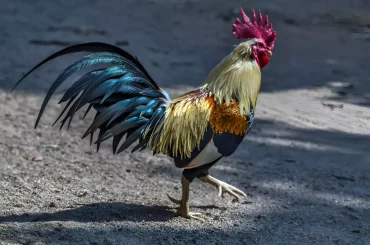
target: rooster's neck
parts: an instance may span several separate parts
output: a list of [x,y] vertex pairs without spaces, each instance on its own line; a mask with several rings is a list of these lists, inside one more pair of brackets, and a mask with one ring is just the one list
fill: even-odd
[[246,42],[239,45],[212,70],[205,80],[203,87],[209,90],[218,104],[224,102],[228,105],[231,101],[236,100],[239,104],[240,111],[241,115],[249,115],[250,109],[251,108],[255,109],[258,94],[260,89],[261,79],[261,74],[260,69],[256,61],[250,55],[250,42]]

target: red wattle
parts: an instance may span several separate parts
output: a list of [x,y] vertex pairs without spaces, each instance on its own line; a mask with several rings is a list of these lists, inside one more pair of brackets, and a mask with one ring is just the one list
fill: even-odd
[[262,68],[270,61],[270,60],[265,52],[264,53],[260,53],[258,57],[258,63],[261,69]]

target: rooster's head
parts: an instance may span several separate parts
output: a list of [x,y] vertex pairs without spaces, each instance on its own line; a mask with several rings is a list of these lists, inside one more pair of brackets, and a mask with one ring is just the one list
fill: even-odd
[[242,8],[240,9],[243,21],[241,21],[238,17],[232,27],[232,31],[234,36],[238,39],[248,39],[248,49],[249,49],[247,53],[251,55],[256,61],[261,68],[265,66],[269,61],[272,54],[272,50],[274,46],[274,42],[276,37],[276,33],[272,27],[272,23],[269,23],[268,17],[266,14],[264,22],[262,15],[260,11],[258,11],[258,21],[254,10],[252,10],[252,22],[250,19],[245,13]]

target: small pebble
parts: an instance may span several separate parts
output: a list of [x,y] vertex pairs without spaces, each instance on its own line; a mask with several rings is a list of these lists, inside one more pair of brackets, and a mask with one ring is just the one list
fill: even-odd
[[33,153],[35,154],[30,154],[27,159],[31,161],[41,161],[43,160],[43,156],[42,155],[38,153]]

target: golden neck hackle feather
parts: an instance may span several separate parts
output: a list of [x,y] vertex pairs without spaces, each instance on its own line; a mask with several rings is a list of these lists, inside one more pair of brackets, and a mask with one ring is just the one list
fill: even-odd
[[224,102],[228,105],[231,101],[235,100],[239,103],[240,113],[242,115],[249,115],[251,106],[255,110],[256,104],[261,82],[261,74],[260,69],[256,61],[251,56],[251,45],[256,40],[248,40],[248,41],[241,43],[213,69],[203,83],[203,87],[209,90],[212,94],[217,104]]

